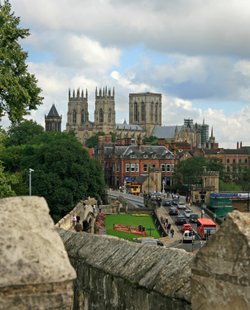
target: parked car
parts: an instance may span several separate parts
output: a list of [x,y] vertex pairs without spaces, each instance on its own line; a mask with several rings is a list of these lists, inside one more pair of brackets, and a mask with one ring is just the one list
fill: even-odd
[[188,230],[186,231],[184,231],[183,236],[183,243],[188,242],[193,242],[191,241],[195,240],[195,236],[194,231]]
[[190,214],[192,214],[192,210],[188,209],[187,208],[184,212],[185,217],[188,218],[190,217]]
[[177,206],[178,209],[182,210],[186,210],[186,206],[185,203],[181,203],[179,202]]
[[188,224],[183,224],[183,227],[182,225],[181,229],[183,232],[188,230],[192,231],[193,229],[191,225],[192,224],[190,224],[186,223]]
[[172,204],[171,200],[163,199],[162,202],[162,206],[171,206]]
[[182,225],[187,223],[187,221],[185,217],[186,216],[180,215],[178,215],[175,220],[175,224],[178,225]]
[[173,199],[172,201],[172,205],[177,206],[178,206],[179,200],[177,200]]
[[178,209],[175,207],[170,207],[169,211],[169,215],[178,215]]
[[189,222],[196,223],[197,223],[197,220],[199,216],[197,215],[199,214],[191,213],[189,216]]

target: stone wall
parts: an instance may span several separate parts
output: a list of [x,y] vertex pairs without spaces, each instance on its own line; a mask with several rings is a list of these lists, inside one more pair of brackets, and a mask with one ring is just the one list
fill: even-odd
[[63,240],[71,262],[77,273],[77,279],[74,285],[74,309],[132,309],[141,309],[145,310],[150,309],[168,309],[172,310],[185,309],[191,309],[191,287],[190,283],[191,275],[191,263],[193,258],[192,254],[179,249],[168,249],[161,247],[150,245],[145,245],[134,243],[120,239],[89,234],[82,232],[76,233],[68,231],[58,230]]
[[224,221],[217,233],[211,239],[197,254],[192,265],[192,309],[207,310],[213,309],[214,310],[225,310],[229,309],[236,310],[245,310],[250,309],[250,217],[249,213],[242,213],[235,211],[228,214],[226,221]]
[[83,202],[79,202],[74,209],[73,209],[56,224],[56,227],[62,228],[66,230],[74,229],[73,228],[73,224],[72,220],[74,215],[76,216],[80,216],[80,222],[81,222],[91,216],[93,219],[94,217],[94,213],[92,205],[84,205],[84,203]]
[[49,215],[49,210],[45,200],[38,197],[24,197],[6,198],[0,200],[0,225],[1,229],[0,240],[0,309],[16,309],[20,310],[37,309],[71,309],[73,300],[72,282],[76,275],[74,270],[69,262],[68,257],[61,239],[55,229],[54,223]]

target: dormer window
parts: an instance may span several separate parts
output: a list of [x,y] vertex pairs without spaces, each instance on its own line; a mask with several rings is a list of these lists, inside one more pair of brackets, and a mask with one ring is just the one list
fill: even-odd
[[143,158],[148,158],[148,156],[149,155],[145,154],[144,153]]

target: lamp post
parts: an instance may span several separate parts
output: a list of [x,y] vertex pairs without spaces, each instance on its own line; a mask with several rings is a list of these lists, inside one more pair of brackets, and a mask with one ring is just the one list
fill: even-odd
[[31,196],[32,192],[32,177],[31,176],[32,172],[33,172],[35,171],[31,168],[29,168],[29,196]]
[[165,194],[165,179],[163,179],[162,182],[162,193]]

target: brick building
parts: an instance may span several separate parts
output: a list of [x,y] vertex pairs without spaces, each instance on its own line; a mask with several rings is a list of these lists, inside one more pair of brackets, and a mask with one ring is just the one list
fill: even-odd
[[[124,182],[136,182],[139,177],[145,177],[151,179],[158,173],[160,173],[160,184],[164,184],[165,190],[171,189],[173,182],[173,174],[176,161],[174,154],[164,146],[142,145],[141,146],[140,139],[137,140],[137,144],[130,144],[129,138],[122,143],[120,140],[120,145],[116,145],[111,142],[111,138],[100,137],[96,156],[103,164],[106,184],[114,188],[119,188],[120,186],[124,186]],[[127,145],[123,144],[127,143]]]

